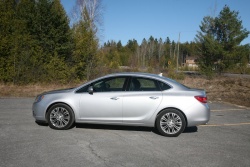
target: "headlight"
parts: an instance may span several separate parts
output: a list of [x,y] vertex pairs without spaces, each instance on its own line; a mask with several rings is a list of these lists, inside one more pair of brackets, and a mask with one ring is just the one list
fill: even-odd
[[44,97],[44,95],[38,95],[35,100],[35,103],[37,103],[41,101]]

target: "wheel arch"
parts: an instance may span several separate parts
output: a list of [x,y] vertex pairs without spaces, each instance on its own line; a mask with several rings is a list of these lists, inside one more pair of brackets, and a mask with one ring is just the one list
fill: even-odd
[[168,107],[164,108],[160,111],[158,112],[155,119],[155,123],[154,123],[156,127],[156,121],[158,117],[159,114],[166,110],[172,109],[177,110],[180,112],[182,112],[180,113],[184,116],[186,123],[185,127],[187,127],[188,123],[187,117],[186,116],[183,111],[177,108],[173,107]]
[[52,103],[48,106],[46,110],[45,117],[45,118],[48,123],[48,112],[51,108],[53,106],[57,104],[63,104],[68,106],[72,111],[72,112],[74,119],[74,123],[75,121],[75,114],[73,108],[68,104],[64,102],[56,102]]

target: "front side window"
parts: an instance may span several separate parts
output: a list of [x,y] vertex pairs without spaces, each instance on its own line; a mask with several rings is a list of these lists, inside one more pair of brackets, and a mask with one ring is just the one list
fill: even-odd
[[114,77],[116,78],[111,78],[105,79],[98,81],[97,82],[92,84],[94,91],[95,92],[108,92],[113,91],[111,92],[116,91],[123,91],[124,86],[126,78],[124,77]]
[[126,77],[113,77],[111,78],[106,78],[95,82],[85,86],[76,91],[76,93],[81,93],[88,92],[88,89],[91,85],[93,88],[95,93],[96,92],[102,92],[119,91],[123,91],[125,87],[125,85]]
[[129,91],[160,91],[160,88],[157,81],[152,79],[135,77],[132,77],[130,83],[129,87]]

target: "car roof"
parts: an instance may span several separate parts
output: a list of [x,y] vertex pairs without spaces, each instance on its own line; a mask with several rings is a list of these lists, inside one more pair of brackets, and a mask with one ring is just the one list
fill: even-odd
[[154,77],[159,77],[159,75],[150,73],[135,72],[122,72],[118,73],[114,73],[106,75],[107,76],[141,76],[152,77],[156,78]]
[[162,76],[159,74],[157,74],[159,75],[150,73],[134,72],[122,72],[120,73],[115,73],[109,74],[105,76],[104,77],[104,78],[108,77],[117,76],[130,76],[143,77],[152,78],[160,80],[164,82],[166,82],[172,86],[174,86],[174,88],[179,89],[187,89],[189,88],[176,81],[172,79]]
[[101,79],[109,78],[110,77],[127,76],[133,77],[134,76],[138,77],[142,77],[154,79],[161,81],[171,86],[172,87],[171,90],[185,90],[189,89],[189,88],[174,80],[160,75],[150,73],[134,72],[122,72],[118,73],[112,73],[95,79],[87,82],[82,85],[78,87],[76,87],[75,91],[76,91],[85,86],[89,84],[97,81]]

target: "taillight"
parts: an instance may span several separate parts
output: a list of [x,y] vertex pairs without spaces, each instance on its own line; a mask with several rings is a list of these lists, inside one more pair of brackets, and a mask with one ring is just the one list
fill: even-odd
[[207,103],[207,97],[201,96],[195,96],[196,99],[202,103]]

